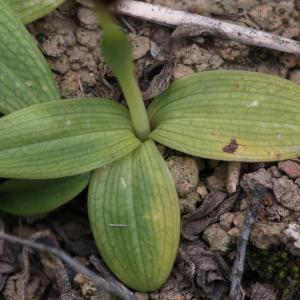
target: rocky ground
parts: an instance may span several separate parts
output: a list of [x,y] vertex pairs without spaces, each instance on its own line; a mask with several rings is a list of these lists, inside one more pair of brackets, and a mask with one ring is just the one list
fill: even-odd
[[[226,188],[227,163],[192,157],[161,147],[163,153],[176,184],[182,215],[182,241],[177,261],[170,279],[161,290],[150,294],[137,294],[138,299],[184,300],[199,299],[224,299],[230,283],[229,278],[236,252],[236,245],[250,200],[252,182],[261,183],[267,190],[258,210],[258,217],[251,236],[246,258],[245,274],[243,283],[247,300],[300,299],[300,159],[270,164],[243,164],[239,184],[235,193],[229,194]],[[246,46],[232,41],[208,37],[171,39],[172,29],[126,17],[120,17],[119,22],[129,34],[133,45],[137,77],[146,99],[150,99],[154,92],[160,90],[156,85],[162,74],[170,80],[201,71],[216,69],[234,69],[258,71],[286,78],[300,84],[300,58],[294,55]],[[97,96],[122,102],[120,90],[111,72],[103,62],[98,46],[101,33],[91,10],[90,2],[85,0],[67,2],[50,15],[27,26],[50,64],[64,98]],[[29,256],[29,250],[6,242],[0,242],[0,299],[111,299],[106,295],[97,290],[91,282],[80,273],[72,272],[56,258],[42,254]],[[152,3],[223,19],[296,39],[300,39],[300,4],[298,0],[273,1],[263,0],[146,0]],[[93,241],[86,213],[85,191],[69,204],[49,214],[32,218],[17,218],[6,215],[1,215],[11,233],[24,238],[50,235],[55,245],[60,246],[86,266],[97,269],[97,250]]]

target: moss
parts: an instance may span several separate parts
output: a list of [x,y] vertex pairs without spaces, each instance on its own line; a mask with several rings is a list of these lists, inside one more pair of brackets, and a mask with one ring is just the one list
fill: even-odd
[[277,298],[282,300],[290,298],[292,292],[293,298],[291,299],[300,299],[300,257],[296,257],[290,254],[289,252],[282,248],[278,248],[269,250],[261,250],[254,247],[249,247],[247,252],[246,259],[247,266],[249,270],[255,277],[259,276],[260,280],[269,282],[275,285],[278,290],[279,298]]

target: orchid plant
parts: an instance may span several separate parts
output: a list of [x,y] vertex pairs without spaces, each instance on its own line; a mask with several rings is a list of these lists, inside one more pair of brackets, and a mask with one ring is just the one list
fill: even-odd
[[111,100],[96,98],[62,100],[46,61],[35,45],[22,23],[31,21],[50,11],[64,1],[24,0],[0,0],[0,111],[4,116],[0,118],[0,178],[7,178],[0,186],[0,210],[17,215],[34,215],[52,210],[72,199],[89,184],[88,197],[88,213],[94,237],[102,257],[114,274],[129,287],[139,291],[157,290],[167,279],[171,271],[178,249],[180,234],[180,214],[175,186],[165,162],[156,146],[156,142],[190,155],[217,160],[255,162],[280,160],[298,157],[300,153],[300,87],[290,81],[263,74],[240,71],[208,71],[177,80],[163,93],[154,99],[146,110],[135,76],[130,43],[127,36],[115,22],[106,9],[99,4],[95,7],[103,30],[101,49],[104,59],[111,68],[119,83],[129,108]]

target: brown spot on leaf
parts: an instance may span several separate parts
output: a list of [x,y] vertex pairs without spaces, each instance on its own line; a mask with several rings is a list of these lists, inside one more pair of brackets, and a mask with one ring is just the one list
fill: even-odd
[[234,84],[233,89],[234,90],[239,90],[240,89],[240,85],[241,84],[238,83]]
[[223,148],[223,151],[227,153],[233,153],[237,150],[238,146],[237,142],[235,138],[234,138],[232,139],[231,139],[230,143]]

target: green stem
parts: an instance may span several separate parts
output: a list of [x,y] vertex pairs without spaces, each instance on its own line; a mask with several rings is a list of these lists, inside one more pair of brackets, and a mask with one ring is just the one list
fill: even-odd
[[116,25],[106,6],[102,4],[100,0],[94,1],[95,7],[95,11],[104,32],[102,39],[101,50],[106,62],[109,64],[120,85],[128,105],[134,130],[136,135],[141,141],[145,141],[151,132],[149,120],[139,87],[134,75],[134,69],[131,46],[127,35],[122,31],[120,27]]
[[119,81],[121,87],[128,105],[133,125],[134,130],[136,135],[140,140],[145,141],[148,137],[151,131],[150,129],[150,125],[146,109],[143,100],[141,93],[136,80],[133,73],[131,77],[127,72],[127,76],[126,80]]

